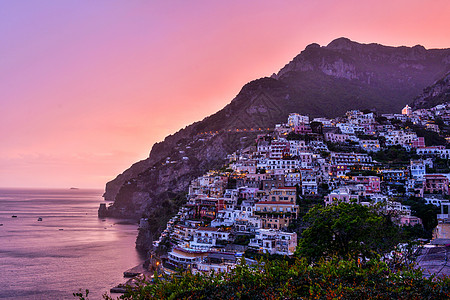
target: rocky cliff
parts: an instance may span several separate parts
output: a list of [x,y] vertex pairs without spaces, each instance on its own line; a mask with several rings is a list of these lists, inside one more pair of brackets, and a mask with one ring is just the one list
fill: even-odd
[[411,105],[414,109],[425,108],[430,108],[443,103],[450,102],[450,73],[447,73],[444,77],[437,81],[431,86],[425,88],[422,94],[417,97]]
[[223,162],[224,157],[237,149],[252,144],[257,133],[249,130],[272,127],[277,123],[285,121],[289,113],[296,112],[313,116],[334,116],[339,115],[350,109],[376,109],[381,112],[393,112],[398,111],[426,87],[450,71],[450,49],[436,49],[428,50],[421,46],[410,47],[391,47],[375,44],[361,44],[342,37],[323,47],[316,44],[310,45],[277,73],[268,78],[262,78],[246,84],[235,98],[224,109],[169,136],[162,142],[154,144],[148,159],[138,162],[106,185],[105,199],[115,202],[110,208],[101,212],[102,216],[128,217],[137,218],[144,216],[149,217],[152,224],[148,229],[141,231],[137,241],[140,248],[148,248],[151,241],[164,228],[165,223],[176,210],[176,205],[181,196],[187,189],[189,182],[209,169],[219,167]]

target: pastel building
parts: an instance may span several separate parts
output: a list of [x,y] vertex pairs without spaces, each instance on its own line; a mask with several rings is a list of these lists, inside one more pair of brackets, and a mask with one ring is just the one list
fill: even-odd
[[380,187],[380,178],[377,176],[354,176],[353,179],[357,184],[363,184],[365,188],[365,193],[368,194],[373,194],[381,192]]
[[406,105],[402,110],[402,114],[407,116],[411,116],[412,112],[412,108],[408,105]]
[[424,188],[424,192],[434,194],[434,193],[447,194],[449,193],[449,179],[445,176],[441,174],[430,174],[428,175],[424,175],[424,181],[425,179]]

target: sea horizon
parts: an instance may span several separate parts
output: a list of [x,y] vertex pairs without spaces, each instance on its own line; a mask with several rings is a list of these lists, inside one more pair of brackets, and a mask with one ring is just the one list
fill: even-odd
[[137,224],[124,224],[114,219],[100,219],[97,215],[98,203],[104,203],[102,196],[103,191],[99,189],[43,188],[0,188],[0,246],[0,266],[3,271],[0,275],[0,282],[4,287],[0,292],[0,299],[74,299],[72,293],[89,288],[91,299],[98,299],[112,287],[125,281],[122,276],[124,271],[141,263],[144,258],[136,251],[134,242],[137,234]]

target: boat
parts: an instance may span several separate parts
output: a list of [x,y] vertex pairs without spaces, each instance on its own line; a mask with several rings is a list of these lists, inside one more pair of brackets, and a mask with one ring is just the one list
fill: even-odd
[[0,223],[0,226],[3,226],[3,223]]
[[42,218],[40,216],[37,221],[42,221]]
[[12,218],[17,218],[17,216],[16,215],[12,215]]
[[64,229],[59,228],[61,229],[58,230],[63,231]]

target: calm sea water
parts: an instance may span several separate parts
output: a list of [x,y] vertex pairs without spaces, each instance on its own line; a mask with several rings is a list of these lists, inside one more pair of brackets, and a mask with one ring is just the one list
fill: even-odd
[[[0,225],[0,261],[0,299],[75,299],[72,294],[80,288],[90,290],[90,299],[102,299],[101,295],[117,284],[123,282],[123,271],[141,263],[142,259],[134,248],[137,231],[137,225],[118,224],[119,220],[107,219],[103,221],[97,217],[98,205],[103,202],[101,190],[47,190],[25,189],[0,189]],[[43,221],[37,221],[40,216]]]

